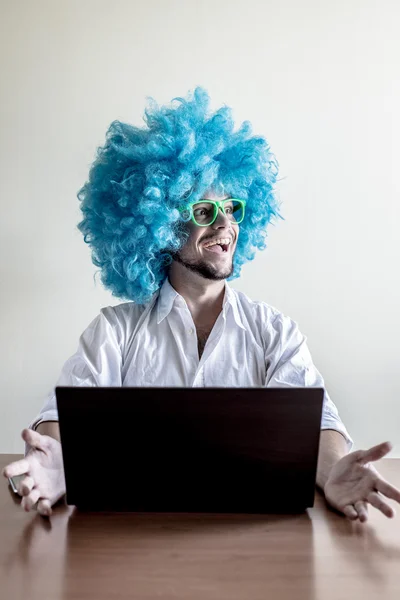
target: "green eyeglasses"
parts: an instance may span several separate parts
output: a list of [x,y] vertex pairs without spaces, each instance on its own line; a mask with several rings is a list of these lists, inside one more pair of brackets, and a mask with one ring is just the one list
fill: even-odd
[[217,218],[219,208],[227,218],[233,223],[238,224],[244,220],[246,201],[241,199],[230,198],[222,201],[217,201],[206,199],[191,203],[179,209],[182,217],[184,221],[189,221],[190,219],[198,226],[203,227],[212,225]]

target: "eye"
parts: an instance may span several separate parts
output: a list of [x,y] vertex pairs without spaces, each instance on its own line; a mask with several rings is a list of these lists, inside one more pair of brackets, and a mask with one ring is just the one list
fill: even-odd
[[195,209],[194,214],[195,217],[205,217],[209,215],[211,211],[205,208],[197,208],[199,209]]

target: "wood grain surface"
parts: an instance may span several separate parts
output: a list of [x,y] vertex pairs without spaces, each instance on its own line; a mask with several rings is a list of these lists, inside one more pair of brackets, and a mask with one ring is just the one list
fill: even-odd
[[[318,491],[314,507],[299,515],[147,514],[130,513],[112,514],[79,513],[72,507],[58,505],[49,521],[34,513],[25,513],[4,478],[0,490],[0,600],[55,600],[111,600],[115,599],[244,600],[320,600],[363,599],[398,600],[400,596],[400,509],[396,518],[390,520],[371,508],[367,524],[352,523],[328,508]],[[378,469],[392,483],[400,488],[400,459],[385,459],[378,464]],[[0,455],[0,468],[20,457],[16,455]],[[103,485],[113,485],[106,476]]]

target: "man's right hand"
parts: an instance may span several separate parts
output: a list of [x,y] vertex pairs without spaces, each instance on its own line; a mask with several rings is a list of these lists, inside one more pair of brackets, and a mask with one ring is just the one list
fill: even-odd
[[19,475],[26,475],[21,481],[18,490],[22,497],[21,505],[24,510],[28,512],[37,504],[37,509],[40,514],[50,516],[52,512],[51,508],[65,493],[66,489],[61,446],[60,442],[47,435],[42,435],[35,431],[28,429],[24,429],[21,435],[23,440],[32,447],[25,458],[9,464],[3,470],[3,475],[7,478]]

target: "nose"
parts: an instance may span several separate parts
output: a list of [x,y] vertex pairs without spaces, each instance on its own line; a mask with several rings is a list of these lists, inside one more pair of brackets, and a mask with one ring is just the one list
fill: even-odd
[[225,214],[223,213],[221,208],[218,208],[218,214],[216,219],[212,226],[212,227],[216,229],[229,227],[230,229],[231,223],[231,222]]

